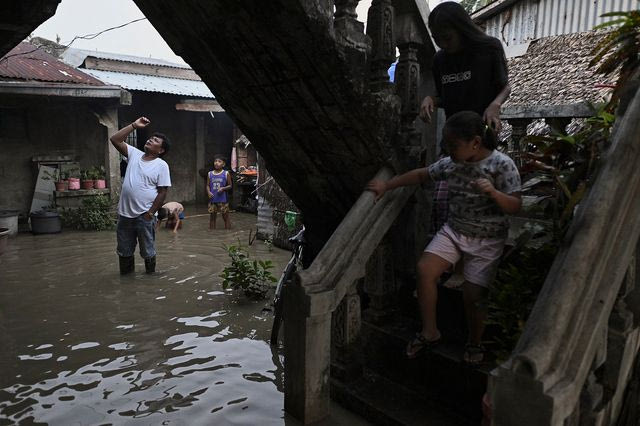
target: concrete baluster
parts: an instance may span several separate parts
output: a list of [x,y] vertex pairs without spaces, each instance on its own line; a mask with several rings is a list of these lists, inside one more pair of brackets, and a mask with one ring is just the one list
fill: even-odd
[[369,63],[369,81],[372,92],[387,90],[391,88],[391,84],[389,80],[388,70],[390,66],[395,60],[394,12],[394,8],[391,0],[373,0],[370,8],[368,14],[367,35],[372,39],[372,50]]

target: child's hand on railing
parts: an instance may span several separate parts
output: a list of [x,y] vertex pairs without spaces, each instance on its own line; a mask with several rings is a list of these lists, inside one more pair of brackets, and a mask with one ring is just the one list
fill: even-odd
[[374,202],[375,203],[383,196],[387,189],[386,182],[385,182],[381,180],[374,179],[367,184],[366,189],[367,190],[374,192],[375,197]]

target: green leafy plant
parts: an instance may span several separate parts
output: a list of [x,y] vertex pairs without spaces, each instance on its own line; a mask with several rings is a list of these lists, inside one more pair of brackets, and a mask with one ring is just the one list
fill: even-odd
[[545,279],[558,251],[557,241],[550,241],[539,247],[527,246],[501,264],[494,285],[490,288],[488,308],[489,307],[487,324],[495,327],[496,333],[493,339],[496,357],[502,361],[506,359],[512,351],[521,335],[529,315],[537,299],[538,294],[544,283]]
[[231,259],[231,265],[225,267],[220,277],[224,279],[222,283],[223,288],[242,289],[244,293],[248,298],[255,299],[264,299],[271,286],[277,280],[270,271],[273,267],[271,260],[251,260],[247,248],[238,243],[238,245],[223,246]]
[[268,251],[271,252],[273,251],[273,243],[272,236],[270,236],[264,240],[264,243],[267,248]]
[[612,101],[614,102],[625,83],[640,64],[640,9],[624,12],[614,12],[606,13],[600,16],[616,18],[595,27],[597,29],[612,28],[610,32],[596,45],[592,52],[594,56],[589,65],[591,67],[597,65],[596,72],[609,76],[619,68],[620,72]]
[[81,207],[75,208],[66,208],[62,209],[61,216],[64,226],[67,227],[80,230],[93,230],[100,231],[114,228],[116,221],[115,216],[111,210],[111,204],[108,197],[100,194],[83,199]]
[[55,182],[59,182],[67,179],[68,175],[67,176],[67,172],[63,172],[59,169],[55,168],[53,172],[47,171],[49,170],[44,170],[42,179],[47,180],[51,180]]
[[106,176],[106,172],[104,166],[96,166],[92,168],[92,174],[94,179],[105,179]]

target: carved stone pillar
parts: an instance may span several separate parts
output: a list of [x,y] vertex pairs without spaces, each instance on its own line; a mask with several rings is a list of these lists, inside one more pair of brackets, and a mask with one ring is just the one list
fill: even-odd
[[[508,122],[512,127],[511,146],[509,146],[509,151],[521,152],[525,148],[522,144],[522,140],[527,134],[527,127],[533,120],[526,118],[518,118],[516,119],[509,119]],[[516,161],[518,167],[523,166],[522,161],[518,155]]]
[[[396,94],[400,97],[402,103],[401,114],[402,132],[415,132],[414,122],[419,112],[420,102],[418,91],[421,83],[420,78],[421,69],[418,59],[418,50],[423,43],[413,14],[403,14],[396,19],[397,31],[397,42],[400,55],[398,64],[396,68],[395,75]],[[416,145],[420,145],[420,140],[417,138]]]
[[392,245],[387,235],[382,242],[376,249],[367,263],[364,287],[365,292],[369,295],[370,299],[369,307],[365,313],[367,320],[373,323],[382,323],[392,314],[395,304],[394,302],[396,289],[395,280]]
[[348,380],[358,376],[361,370],[361,364],[358,360],[359,351],[356,344],[359,340],[361,328],[361,311],[360,298],[357,288],[358,281],[354,282],[345,296],[334,312],[332,319],[332,348],[331,352],[332,362],[332,376],[338,377],[342,380]]
[[360,0],[335,0],[334,28],[337,40],[342,44],[355,48],[362,51],[368,52],[371,48],[369,39],[364,33],[364,23],[357,20],[356,8]]
[[368,14],[367,35],[372,39],[372,51],[370,56],[369,67],[370,74],[369,80],[372,91],[382,91],[391,87],[388,74],[388,70],[390,66],[395,60],[394,13],[394,8],[391,0],[373,0],[370,8]]

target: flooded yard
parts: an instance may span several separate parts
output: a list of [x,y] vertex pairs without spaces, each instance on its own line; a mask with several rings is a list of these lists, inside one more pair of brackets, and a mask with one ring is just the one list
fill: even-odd
[[[255,215],[232,213],[232,230],[207,231],[208,215],[188,216],[177,235],[160,228],[157,238],[157,273],[146,276],[142,259],[136,253],[136,273],[122,278],[118,272],[115,231],[95,232],[66,231],[56,235],[21,234],[10,241],[7,252],[0,257],[0,424],[28,423],[73,424],[218,424],[264,425],[295,424],[283,412],[283,357],[267,343],[272,319],[271,314],[261,312],[266,302],[247,301],[239,292],[224,292],[218,275],[229,261],[222,244],[248,244],[250,229],[255,234]],[[253,257],[273,260],[276,266],[273,272],[278,277],[291,254],[256,240],[249,249]]]

